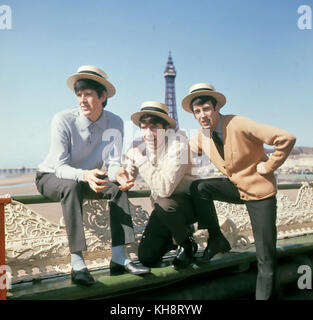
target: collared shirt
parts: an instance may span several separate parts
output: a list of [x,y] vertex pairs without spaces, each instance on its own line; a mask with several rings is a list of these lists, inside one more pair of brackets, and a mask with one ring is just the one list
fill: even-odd
[[69,179],[79,181],[83,181],[83,170],[102,169],[108,171],[108,179],[115,182],[115,176],[117,171],[120,166],[120,158],[122,150],[123,136],[123,122],[121,118],[111,112],[104,110],[97,121],[92,122],[81,113],[80,108],[74,108],[56,114],[52,120],[51,131],[51,143],[49,153],[43,162],[38,166],[38,170],[42,172],[50,172],[55,173],[58,178]]
[[167,138],[167,142],[161,145],[155,153],[150,151],[144,141],[138,148],[145,151],[145,155],[138,159],[128,162],[126,169],[129,173],[130,171],[135,178],[139,173],[151,189],[151,196],[155,201],[158,197],[163,198],[170,197],[172,194],[189,191],[190,183],[197,177],[192,175],[192,165],[189,156],[190,155],[187,136],[184,131],[179,130],[169,129],[166,133]]

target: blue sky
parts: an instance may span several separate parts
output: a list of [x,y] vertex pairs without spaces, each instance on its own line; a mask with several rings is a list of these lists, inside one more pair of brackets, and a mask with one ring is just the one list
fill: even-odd
[[117,94],[109,101],[107,109],[120,115],[126,123],[132,113],[138,110],[142,102],[148,100],[164,101],[165,83],[163,75],[168,55],[171,50],[177,73],[176,82],[176,95],[180,127],[188,131],[197,129],[198,125],[191,115],[182,110],[181,101],[192,84],[199,82],[211,83],[227,96],[227,103],[221,112],[225,114],[240,114],[257,121],[286,129],[297,136],[297,146],[313,146],[312,130],[313,108],[313,30],[300,30],[297,26],[299,6],[305,4],[313,8],[313,0],[200,0],[196,1],[176,0],[123,0],[117,1],[95,0],[86,1],[74,0],[61,1],[57,0],[0,0],[0,5],[9,5],[12,10],[12,30],[0,30],[0,108],[1,112],[0,169],[23,166],[34,167],[43,160],[49,148],[51,118],[57,112],[76,106],[76,99],[65,83],[67,77],[76,71],[80,65],[91,64],[101,67],[108,75],[109,79],[117,88]]

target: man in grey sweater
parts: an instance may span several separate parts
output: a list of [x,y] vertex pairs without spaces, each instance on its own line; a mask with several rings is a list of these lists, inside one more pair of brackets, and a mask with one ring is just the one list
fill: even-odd
[[39,192],[51,200],[61,202],[71,254],[72,276],[73,282],[84,285],[91,285],[94,281],[85,264],[82,252],[87,249],[83,225],[82,202],[84,198],[95,199],[110,198],[110,222],[112,242],[112,256],[110,265],[111,273],[116,274],[127,272],[134,274],[140,274],[149,272],[148,268],[134,264],[126,255],[124,249],[124,245],[134,241],[134,233],[127,195],[124,191],[133,186],[133,179],[129,178],[125,170],[120,167],[120,159],[123,137],[123,120],[115,114],[104,110],[108,99],[115,94],[115,88],[107,79],[106,74],[99,68],[92,66],[81,66],[76,73],[68,78],[67,83],[77,96],[79,107],[57,113],[52,120],[51,137],[51,144],[49,154],[39,166],[36,178],[36,184]]

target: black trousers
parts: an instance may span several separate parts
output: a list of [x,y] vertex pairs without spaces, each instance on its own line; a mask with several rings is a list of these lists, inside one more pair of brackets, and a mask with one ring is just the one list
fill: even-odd
[[77,182],[73,180],[57,178],[54,173],[47,173],[37,172],[36,177],[36,185],[39,192],[52,201],[60,201],[62,208],[68,238],[70,253],[87,250],[85,235],[83,225],[83,214],[82,205],[83,199],[96,199],[109,198],[111,238],[112,238],[112,246],[116,246],[134,242],[134,236],[133,227],[127,194],[119,190],[117,185],[111,182],[108,183],[108,187],[103,192],[97,193],[92,190],[87,182]]
[[215,200],[238,204],[245,204],[249,214],[255,241],[258,269],[256,288],[256,299],[269,299],[275,296],[277,287],[276,278],[276,243],[277,239],[276,220],[277,205],[276,197],[274,196],[261,200],[253,200],[247,201],[241,200],[238,190],[230,180],[226,178],[213,178],[194,181],[191,186],[191,193],[197,216],[199,229],[208,229],[209,237],[213,239],[221,234],[217,215],[213,200]]
[[138,248],[138,257],[141,263],[147,266],[152,266],[160,261],[167,252],[175,248],[173,241],[173,237],[177,244],[181,245],[185,241],[188,236],[192,235],[192,229],[189,225],[195,222],[195,215],[191,197],[189,192],[176,194],[166,198],[159,198],[154,201],[154,209],[151,214],[146,227]]

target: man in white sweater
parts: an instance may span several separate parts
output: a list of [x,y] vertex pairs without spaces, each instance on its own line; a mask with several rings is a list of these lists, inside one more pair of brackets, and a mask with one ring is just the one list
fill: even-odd
[[195,222],[194,212],[189,192],[189,187],[193,179],[191,175],[191,166],[189,158],[188,140],[184,132],[176,129],[176,121],[168,115],[168,107],[163,103],[152,101],[148,101],[143,103],[139,112],[134,113],[131,117],[132,121],[141,128],[142,140],[134,143],[125,156],[128,161],[127,170],[134,178],[139,174],[144,179],[151,189],[151,198],[154,209],[150,217],[138,249],[138,256],[141,263],[147,266],[153,266],[159,263],[165,253],[176,247],[173,240],[178,244],[177,254],[172,263],[174,269],[182,269],[187,267],[192,263],[193,257],[197,250],[197,245],[192,236],[189,225]]

